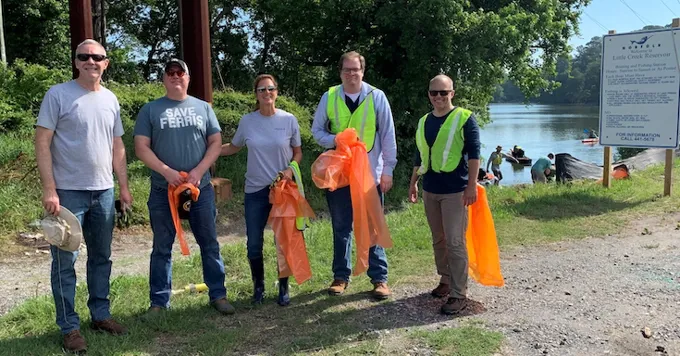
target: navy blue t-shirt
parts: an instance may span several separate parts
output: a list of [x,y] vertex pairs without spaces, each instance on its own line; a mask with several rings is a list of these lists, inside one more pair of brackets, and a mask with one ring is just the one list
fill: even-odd
[[[422,189],[433,194],[450,194],[462,192],[466,189],[468,180],[468,168],[467,159],[480,159],[480,150],[479,127],[474,116],[475,115],[471,115],[463,126],[464,142],[463,152],[460,163],[454,171],[450,172],[435,172],[428,166],[428,170],[422,177],[423,184]],[[451,112],[443,116],[437,117],[432,113],[428,114],[424,128],[426,141],[428,146],[432,147],[443,124]],[[420,152],[416,149],[414,156],[414,166],[418,168],[421,164]]]

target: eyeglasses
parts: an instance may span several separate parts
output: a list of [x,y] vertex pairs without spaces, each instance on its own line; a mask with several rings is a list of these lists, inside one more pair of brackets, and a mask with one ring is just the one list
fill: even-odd
[[184,71],[167,71],[165,72],[168,77],[172,77],[176,75],[178,78],[184,77],[185,73]]
[[104,55],[98,54],[76,54],[76,58],[80,61],[85,62],[89,60],[91,58],[96,62],[100,62],[108,58]]
[[441,96],[447,96],[450,92],[451,94],[452,90],[429,90],[429,95],[435,97],[438,95]]
[[278,89],[274,86],[269,86],[267,87],[259,87],[255,90],[259,93],[264,93],[265,91],[269,92],[273,92],[277,90]]
[[362,71],[362,68],[342,68],[342,72],[346,74],[351,74],[358,73]]

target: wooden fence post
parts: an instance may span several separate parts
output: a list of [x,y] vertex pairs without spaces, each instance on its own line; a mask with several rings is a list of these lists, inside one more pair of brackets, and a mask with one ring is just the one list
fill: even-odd
[[[672,177],[674,160],[675,152],[675,148],[666,150],[665,161],[664,186],[664,196],[670,196],[672,191]],[[672,27],[676,28],[680,27],[680,18],[674,18],[672,21]]]

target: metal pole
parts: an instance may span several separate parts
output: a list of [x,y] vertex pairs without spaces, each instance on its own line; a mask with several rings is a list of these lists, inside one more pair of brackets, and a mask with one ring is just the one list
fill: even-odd
[[0,0],[0,59],[3,63],[7,63],[6,50],[5,46],[4,33],[4,29],[2,13],[2,1]]
[[183,59],[188,65],[191,78],[188,90],[189,94],[212,104],[213,98],[213,93],[211,63],[210,25],[209,8],[208,0],[181,0],[181,21],[182,27],[180,30],[182,41],[182,54]]
[[[71,53],[73,55],[78,44],[79,44],[86,39],[93,39],[92,6],[90,0],[69,0],[69,15],[70,23],[71,45]],[[77,78],[79,73],[72,60],[73,79]]]

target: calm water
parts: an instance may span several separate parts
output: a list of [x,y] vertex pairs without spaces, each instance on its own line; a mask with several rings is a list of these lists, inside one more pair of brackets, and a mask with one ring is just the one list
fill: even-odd
[[[483,168],[486,168],[486,161],[497,145],[501,145],[506,153],[514,145],[520,145],[525,151],[525,155],[535,160],[541,156],[547,156],[548,152],[559,153],[568,153],[575,157],[584,161],[599,164],[603,164],[603,147],[598,144],[584,144],[580,141],[588,136],[583,131],[590,128],[598,130],[599,124],[598,118],[599,112],[597,106],[565,106],[551,105],[491,104],[490,109],[491,123],[486,125],[481,131],[482,153],[484,159]],[[531,183],[530,167],[516,166],[504,161],[501,167],[504,178],[501,184],[506,185],[525,183]]]

